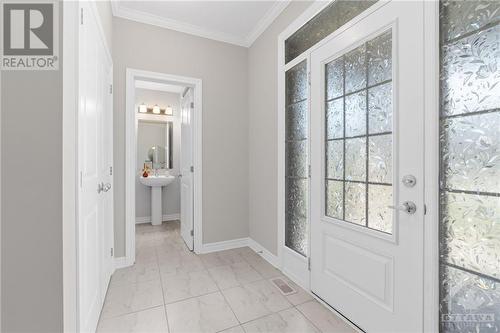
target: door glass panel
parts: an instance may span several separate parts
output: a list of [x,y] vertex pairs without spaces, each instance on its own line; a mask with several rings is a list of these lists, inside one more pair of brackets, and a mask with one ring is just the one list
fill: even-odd
[[342,26],[371,6],[377,1],[365,0],[337,0],[334,1],[309,21],[285,41],[285,62],[287,63]]
[[[392,204],[393,155],[392,132],[392,32],[389,30],[325,65],[325,119],[326,123],[325,148],[325,173],[326,177],[325,214],[330,217],[360,225],[386,233],[392,233],[393,225],[393,216],[388,206]],[[340,98],[337,94],[341,89]]]
[[286,153],[286,160],[285,171],[286,179],[285,183],[286,189],[285,234],[285,245],[291,249],[303,255],[307,255],[308,219],[308,110],[308,103],[307,62],[303,61],[286,72],[285,82],[286,90],[286,109],[285,118],[286,126],[285,131],[286,143],[285,147]]
[[500,332],[500,61],[500,1],[441,1],[440,6],[440,116],[440,256],[440,330],[447,333]]

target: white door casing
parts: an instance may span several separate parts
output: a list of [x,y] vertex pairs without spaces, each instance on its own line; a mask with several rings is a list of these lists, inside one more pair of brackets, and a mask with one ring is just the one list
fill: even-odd
[[[311,289],[315,294],[367,332],[421,332],[423,328],[423,284],[424,158],[423,39],[423,2],[392,1],[385,4],[327,42],[311,52],[311,285]],[[392,32],[392,59],[393,115],[392,130],[393,152],[392,156],[393,172],[392,180],[394,205],[399,206],[406,201],[415,202],[417,209],[413,216],[402,211],[394,211],[392,235],[329,217],[325,213],[325,65],[366,42],[391,29]],[[404,187],[400,179],[405,175],[414,175],[417,181],[414,187]]]
[[[110,247],[113,241],[113,208],[112,183],[109,171],[112,166],[112,97],[110,89],[110,82],[112,78],[112,64],[98,27],[96,13],[88,2],[82,2],[80,10],[85,21],[80,25],[79,52],[79,98],[78,127],[79,191],[78,260],[79,284],[79,328],[81,332],[91,332],[95,331],[113,268]],[[107,185],[105,191],[103,185]]]
[[194,242],[194,238],[192,233],[194,229],[193,220],[193,192],[193,153],[192,149],[193,145],[193,124],[192,120],[194,108],[193,93],[193,88],[188,88],[181,100],[181,130],[180,169],[181,205],[181,235],[189,249],[193,251]]

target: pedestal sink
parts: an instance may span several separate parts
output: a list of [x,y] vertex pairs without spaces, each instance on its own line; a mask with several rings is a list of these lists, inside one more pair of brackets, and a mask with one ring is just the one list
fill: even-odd
[[162,187],[166,186],[172,182],[176,177],[169,175],[151,175],[147,177],[140,177],[140,182],[144,185],[151,187],[151,217],[153,225],[160,225],[162,222]]

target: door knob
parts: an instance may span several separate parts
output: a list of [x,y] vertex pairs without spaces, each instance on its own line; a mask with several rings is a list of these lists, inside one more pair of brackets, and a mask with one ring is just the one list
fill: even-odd
[[417,208],[416,207],[415,203],[411,201],[406,201],[400,206],[389,206],[387,207],[396,210],[403,211],[409,214],[413,214],[415,213]]
[[105,183],[107,184],[103,184],[103,190],[104,192],[108,192],[111,188],[111,184],[109,183]]

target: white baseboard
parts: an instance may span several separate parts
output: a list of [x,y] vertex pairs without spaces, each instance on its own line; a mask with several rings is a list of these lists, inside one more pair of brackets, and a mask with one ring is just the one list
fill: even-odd
[[133,262],[130,262],[128,257],[123,256],[125,257],[115,257],[114,259],[114,263],[115,269],[118,269],[128,267],[133,265]]
[[236,239],[218,242],[210,243],[203,244],[200,253],[208,253],[226,250],[244,247],[249,245],[249,238],[239,238],[241,239]]
[[249,241],[248,246],[257,253],[259,254],[267,261],[276,268],[281,270],[280,264],[279,260],[277,256],[273,254],[260,244],[254,240],[250,238],[249,237]]
[[[162,215],[162,220],[163,222],[168,221],[180,220],[180,214],[176,213],[178,214],[166,214]],[[136,224],[152,223],[151,222],[151,216],[148,216],[144,217],[136,217]]]

